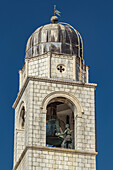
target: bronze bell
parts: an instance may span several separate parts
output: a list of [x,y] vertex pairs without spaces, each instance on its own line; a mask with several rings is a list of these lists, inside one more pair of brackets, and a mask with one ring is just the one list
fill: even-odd
[[61,144],[63,141],[64,140],[60,137],[56,136],[56,133],[61,133],[60,130],[59,121],[57,117],[56,111],[56,107],[54,107],[56,106],[52,107],[52,115],[50,119],[48,120],[48,124],[46,126],[46,144],[49,145],[57,146],[61,146]]

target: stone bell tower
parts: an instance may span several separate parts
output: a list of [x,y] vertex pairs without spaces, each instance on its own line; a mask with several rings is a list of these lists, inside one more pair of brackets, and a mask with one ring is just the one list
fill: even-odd
[[13,105],[15,112],[14,148],[14,165],[13,170],[57,170],[61,169],[66,170],[96,170],[96,157],[97,153],[95,149],[95,125],[95,94],[96,84],[89,83],[88,77],[88,71],[89,67],[85,65],[83,57],[83,43],[82,38],[78,31],[68,24],[64,23],[56,23],[56,15],[52,19],[53,23],[45,25],[37,29],[30,37],[27,43],[26,50],[25,63],[19,73],[20,78],[19,83],[19,93]]

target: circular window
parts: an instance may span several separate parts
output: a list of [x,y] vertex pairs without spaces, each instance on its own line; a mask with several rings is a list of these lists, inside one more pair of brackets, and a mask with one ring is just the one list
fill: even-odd
[[65,72],[66,69],[64,65],[63,64],[59,64],[58,66],[57,64],[57,70],[61,73]]

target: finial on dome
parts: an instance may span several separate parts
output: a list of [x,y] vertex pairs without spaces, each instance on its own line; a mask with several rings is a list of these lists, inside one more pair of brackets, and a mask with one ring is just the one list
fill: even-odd
[[56,5],[54,5],[54,16],[51,17],[51,22],[53,23],[57,23],[58,22],[58,18],[59,17],[55,16],[55,14],[60,16],[60,14],[61,12],[57,10],[56,9]]

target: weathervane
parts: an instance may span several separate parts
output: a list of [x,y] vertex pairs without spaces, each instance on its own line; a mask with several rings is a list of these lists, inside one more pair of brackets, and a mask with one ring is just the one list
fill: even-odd
[[54,16],[51,17],[51,22],[53,23],[57,23],[58,21],[58,17],[56,15],[60,16],[60,14],[61,12],[56,9],[56,5],[54,5]]

